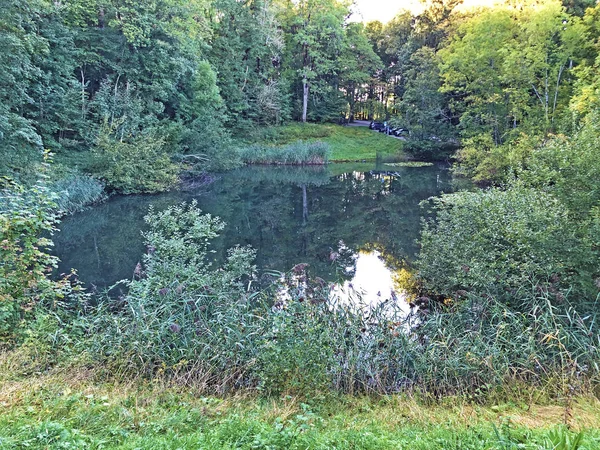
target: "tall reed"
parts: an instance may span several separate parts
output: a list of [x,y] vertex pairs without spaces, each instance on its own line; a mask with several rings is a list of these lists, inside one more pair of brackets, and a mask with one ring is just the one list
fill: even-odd
[[246,147],[239,150],[239,155],[242,161],[248,164],[296,165],[319,165],[326,164],[329,158],[330,152],[329,146],[325,143],[318,141],[314,142],[298,141],[287,145],[278,147],[261,145],[257,144]]

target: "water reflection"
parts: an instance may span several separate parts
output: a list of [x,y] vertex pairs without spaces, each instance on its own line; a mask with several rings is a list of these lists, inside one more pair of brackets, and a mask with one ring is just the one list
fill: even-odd
[[359,251],[354,258],[354,265],[347,268],[349,273],[353,273],[352,278],[336,285],[332,291],[333,300],[352,307],[358,303],[368,307],[375,307],[389,301],[396,305],[396,310],[400,312],[402,316],[408,316],[410,308],[401,289],[395,281],[395,276],[396,267],[390,267],[386,262],[378,250],[371,251]]
[[115,197],[103,204],[84,212],[64,219],[55,238],[55,253],[62,259],[58,270],[65,272],[74,267],[88,286],[106,287],[121,279],[129,279],[144,250],[140,232],[145,226],[143,219],[150,205],[161,209],[173,204],[196,199],[201,210],[218,216],[228,224],[222,235],[212,243],[215,258],[222,261],[228,248],[237,245],[250,245],[257,249],[257,266],[260,271],[271,270],[286,271],[299,263],[307,263],[312,274],[330,281],[342,280],[342,286],[366,289],[368,295],[391,296],[395,261],[412,258],[417,248],[416,244],[422,213],[418,202],[450,188],[448,170],[434,167],[412,168],[390,168],[382,165],[368,164],[356,165],[333,164],[326,167],[248,167],[221,175],[214,183],[194,191],[169,193],[151,196],[137,196]]

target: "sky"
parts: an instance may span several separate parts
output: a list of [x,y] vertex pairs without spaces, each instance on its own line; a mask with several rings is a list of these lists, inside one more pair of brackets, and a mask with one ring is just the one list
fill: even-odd
[[[392,18],[400,11],[406,9],[414,13],[422,12],[423,8],[423,4],[418,0],[355,0],[356,5],[355,10],[356,15],[361,17],[355,17],[354,20],[366,22],[378,20],[384,23],[388,21]],[[488,5],[492,4],[495,0],[464,0],[461,9],[467,9],[476,6]]]

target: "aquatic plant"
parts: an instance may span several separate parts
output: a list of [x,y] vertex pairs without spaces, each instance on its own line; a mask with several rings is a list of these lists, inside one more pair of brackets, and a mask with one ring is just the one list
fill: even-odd
[[62,214],[70,214],[81,211],[88,206],[101,202],[107,198],[104,188],[104,184],[100,181],[88,175],[76,174],[71,174],[51,184],[50,188],[56,195],[55,201],[58,209]]
[[298,141],[281,147],[268,146],[256,144],[239,150],[239,154],[242,161],[248,164],[299,165],[319,165],[327,163],[330,155],[330,150],[328,145],[319,141],[313,142]]

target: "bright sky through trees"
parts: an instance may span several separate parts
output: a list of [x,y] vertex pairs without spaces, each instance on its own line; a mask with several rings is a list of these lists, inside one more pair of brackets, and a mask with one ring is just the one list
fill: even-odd
[[[423,11],[424,7],[424,3],[419,0],[355,0],[355,4],[354,8],[355,14],[354,20],[358,21],[367,22],[377,20],[385,23],[392,19],[400,10],[408,10],[414,13],[419,13]],[[463,4],[459,9],[466,9],[478,6],[489,6],[499,1],[493,0],[465,0]]]

